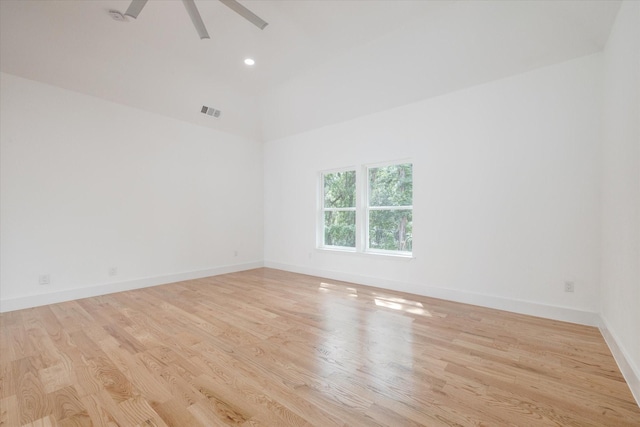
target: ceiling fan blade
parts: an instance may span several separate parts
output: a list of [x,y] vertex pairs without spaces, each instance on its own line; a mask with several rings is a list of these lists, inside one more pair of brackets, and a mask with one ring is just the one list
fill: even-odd
[[219,0],[224,4],[231,9],[255,25],[262,30],[269,24],[256,15],[244,6],[235,0]]
[[201,39],[209,39],[210,37],[203,22],[200,14],[193,0],[182,0],[185,7]]
[[130,5],[124,15],[129,16],[135,19],[137,18],[140,12],[143,8],[147,2],[147,0],[132,0],[131,4]]

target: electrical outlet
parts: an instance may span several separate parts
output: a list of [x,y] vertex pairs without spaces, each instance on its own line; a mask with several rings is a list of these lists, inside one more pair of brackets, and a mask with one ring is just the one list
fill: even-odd
[[566,292],[573,293],[574,291],[574,282],[572,281],[565,281],[564,286],[564,291]]
[[109,277],[110,276],[116,276],[117,274],[117,267],[110,267],[108,270]]
[[48,274],[44,274],[39,276],[39,284],[42,285],[49,285],[50,283],[50,275]]

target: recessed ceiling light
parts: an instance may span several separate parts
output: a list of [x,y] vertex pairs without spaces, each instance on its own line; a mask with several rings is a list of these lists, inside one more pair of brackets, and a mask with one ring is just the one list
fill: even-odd
[[251,66],[255,65],[255,60],[251,58],[248,58],[244,59],[244,64],[248,66]]

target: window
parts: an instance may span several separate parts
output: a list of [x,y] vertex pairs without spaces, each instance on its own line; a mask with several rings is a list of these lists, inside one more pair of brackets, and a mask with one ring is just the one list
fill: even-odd
[[373,167],[367,168],[368,181],[367,198],[367,250],[412,252],[412,164],[406,163],[379,167]]
[[352,251],[408,255],[412,254],[412,242],[413,180],[411,163],[396,163],[363,167],[360,174],[357,169],[321,172],[321,203],[318,233],[320,247],[328,249],[339,249]]
[[356,175],[355,170],[343,171],[323,174],[323,246],[345,247],[352,248],[356,248]]

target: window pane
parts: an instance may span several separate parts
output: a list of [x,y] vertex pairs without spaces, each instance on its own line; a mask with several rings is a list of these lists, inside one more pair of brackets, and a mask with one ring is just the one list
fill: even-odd
[[356,207],[356,175],[355,171],[345,171],[343,172],[330,173],[324,175],[324,208],[333,208]]
[[410,206],[413,204],[412,199],[412,164],[401,164],[369,169],[369,206]]
[[369,248],[374,249],[401,251],[412,251],[412,210],[376,210],[369,212]]
[[324,215],[324,244],[328,246],[332,246],[355,247],[355,211],[325,211]]

